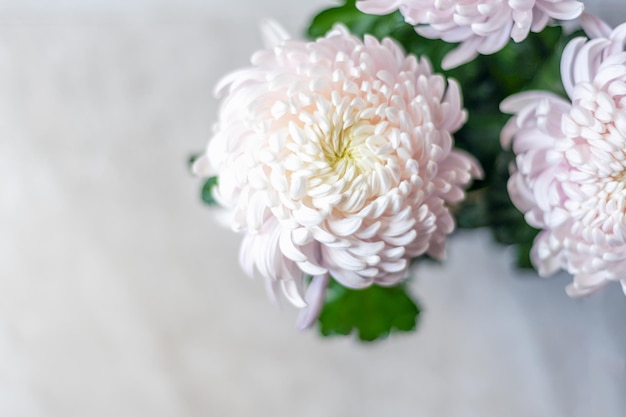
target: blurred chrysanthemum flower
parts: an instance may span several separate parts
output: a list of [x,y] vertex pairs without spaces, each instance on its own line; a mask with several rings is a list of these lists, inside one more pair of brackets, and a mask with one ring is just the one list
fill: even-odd
[[[252,55],[252,66],[226,76],[217,86],[217,94],[224,96],[218,121],[206,154],[195,166],[198,174],[218,174],[217,200],[232,213],[232,226],[245,235],[240,252],[240,262],[250,276],[256,271],[266,278],[273,295],[280,288],[293,304],[299,307],[309,306],[301,320],[301,327],[309,326],[318,315],[330,275],[344,286],[359,289],[373,284],[394,285],[406,277],[410,259],[426,253],[436,258],[443,258],[445,238],[454,229],[454,221],[446,205],[464,199],[463,188],[481,172],[473,157],[452,149],[452,133],[461,127],[466,118],[457,82],[433,74],[428,60],[405,55],[399,46],[388,38],[380,42],[367,35],[363,42],[339,26],[315,42],[290,40],[282,28],[269,20],[262,28],[267,48]],[[313,278],[307,290],[307,275]]]
[[564,50],[561,63],[562,79],[569,101],[547,92],[526,92],[508,98],[501,105],[502,111],[515,114],[502,133],[503,146],[512,145],[516,158],[516,170],[509,180],[509,193],[516,206],[524,212],[527,223],[543,230],[535,240],[531,256],[534,264],[543,276],[549,275],[562,268],[574,275],[573,283],[568,288],[568,293],[573,296],[589,294],[610,281],[620,281],[626,292],[626,55],[624,48],[626,41],[626,23],[613,30],[597,18],[585,14],[582,20],[584,29],[591,39],[579,38],[572,40]]
[[461,45],[446,56],[441,64],[444,69],[454,68],[472,60],[479,54],[489,55],[503,48],[511,38],[517,43],[525,39],[530,31],[539,32],[544,29],[551,19],[569,20],[577,18],[582,12],[583,4],[574,0],[397,0],[364,0],[357,3],[358,8],[365,13],[374,14],[387,14],[399,9],[409,24],[416,25],[416,31],[425,38],[440,39],[452,43],[461,43]]

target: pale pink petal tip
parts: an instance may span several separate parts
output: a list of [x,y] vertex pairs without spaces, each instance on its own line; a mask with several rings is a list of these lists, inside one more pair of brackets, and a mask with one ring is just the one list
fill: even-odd
[[442,69],[449,70],[460,66],[471,61],[479,55],[477,50],[474,49],[470,46],[461,44],[461,45],[450,52],[443,58],[442,63]]
[[194,162],[192,166],[192,172],[197,176],[202,177],[206,177],[211,176],[213,172],[211,165],[206,155],[202,155],[201,157],[197,158]]
[[598,17],[590,13],[584,12],[581,17],[581,25],[586,34],[591,38],[608,38],[612,32],[612,28],[608,24]]
[[280,283],[282,290],[289,302],[291,302],[295,307],[300,308],[305,308],[307,305],[300,292],[300,289],[294,280],[281,280]]
[[370,0],[368,1],[357,1],[356,6],[361,12],[376,15],[383,15],[388,14],[398,9],[402,3],[402,1],[378,0]]
[[537,8],[546,13],[553,19],[566,20],[570,20],[578,18],[583,12],[584,8],[584,4],[578,1],[564,0],[559,1],[549,0],[537,0]]
[[330,281],[330,277],[327,273],[322,275],[318,275],[313,277],[305,295],[305,299],[307,306],[300,312],[297,323],[298,330],[304,330],[310,328],[315,322],[321,312],[324,302],[327,288]]

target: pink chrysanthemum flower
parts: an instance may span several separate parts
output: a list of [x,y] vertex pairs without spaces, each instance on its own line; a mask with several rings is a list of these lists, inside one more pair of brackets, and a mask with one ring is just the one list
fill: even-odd
[[592,39],[578,38],[571,41],[564,50],[561,63],[562,79],[569,101],[546,92],[526,92],[508,98],[500,106],[504,112],[515,114],[502,133],[503,147],[512,144],[517,166],[509,181],[509,193],[516,206],[524,212],[527,223],[543,230],[535,240],[531,257],[541,276],[549,275],[562,268],[575,276],[573,282],[567,289],[571,296],[585,295],[594,291],[610,281],[620,281],[626,292],[626,55],[624,48],[626,41],[626,23],[612,31],[604,22],[585,14],[582,20],[585,31]]
[[[230,74],[218,84],[217,93],[223,96],[219,119],[205,157],[195,165],[198,173],[218,175],[217,200],[232,213],[233,229],[244,234],[239,261],[250,276],[255,270],[269,281],[271,292],[281,289],[289,300],[298,307],[310,306],[302,318],[301,327],[309,326],[316,317],[330,276],[349,288],[363,288],[373,284],[394,285],[406,277],[410,259],[426,253],[436,258],[443,258],[445,238],[454,228],[454,221],[446,206],[464,199],[463,188],[481,172],[473,158],[453,149],[452,133],[461,127],[466,118],[458,83],[433,74],[428,60],[405,55],[400,47],[389,38],[380,42],[368,35],[363,42],[339,26],[315,42],[290,41],[281,27],[267,21],[262,29],[268,47],[253,55],[251,67]],[[314,277],[305,295],[305,275]]]
[[425,38],[440,39],[452,43],[460,42],[462,44],[446,56],[441,64],[444,69],[454,68],[470,61],[480,54],[488,55],[496,52],[503,48],[511,38],[516,42],[524,40],[530,31],[539,32],[544,29],[551,19],[569,20],[577,18],[582,12],[583,4],[574,0],[364,0],[357,3],[357,7],[363,12],[378,15],[387,14],[399,9],[409,24],[416,25],[416,31]]

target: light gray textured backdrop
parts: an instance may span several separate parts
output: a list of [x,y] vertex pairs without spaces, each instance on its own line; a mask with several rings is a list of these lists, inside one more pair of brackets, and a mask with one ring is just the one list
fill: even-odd
[[[274,16],[297,35],[313,12],[331,1],[173,0],[1,0],[0,5],[0,417],[322,416],[537,417],[617,417],[626,415],[626,300],[617,285],[590,299],[570,300],[562,291],[569,278],[563,275],[547,280],[513,271],[511,252],[493,244],[486,232],[456,235],[449,248],[450,261],[444,266],[425,265],[416,270],[411,289],[425,306],[419,333],[365,346],[348,339],[321,340],[314,332],[300,334],[294,329],[296,310],[270,305],[260,282],[246,279],[236,263],[239,237],[216,224],[213,214],[198,202],[199,181],[186,173],[186,156],[205,147],[218,106],[211,89],[221,75],[246,63],[251,52],[261,46],[256,25],[261,17]],[[589,6],[615,24],[626,20],[624,0],[595,1]]]

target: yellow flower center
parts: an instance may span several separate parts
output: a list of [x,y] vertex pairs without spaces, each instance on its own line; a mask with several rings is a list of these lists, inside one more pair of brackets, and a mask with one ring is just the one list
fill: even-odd
[[340,126],[332,126],[324,139],[320,141],[320,144],[324,158],[329,165],[333,173],[343,178],[348,173],[357,176],[369,171],[365,168],[374,161],[367,162],[367,158],[368,151],[366,141],[371,134],[371,127],[354,125],[347,128]]

